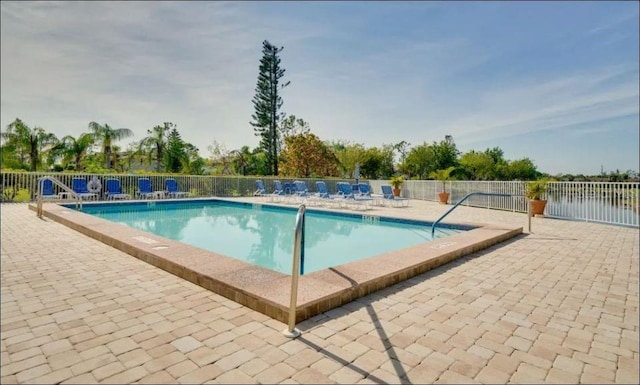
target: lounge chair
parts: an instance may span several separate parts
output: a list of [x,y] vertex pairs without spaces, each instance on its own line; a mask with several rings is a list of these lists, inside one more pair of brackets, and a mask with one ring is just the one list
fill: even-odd
[[274,182],[274,186],[275,188],[273,193],[272,194],[272,195],[281,196],[285,195],[285,192],[280,181],[279,180],[275,180]]
[[275,187],[273,192],[267,196],[269,201],[272,202],[281,202],[285,197],[285,193],[282,184],[279,180],[275,180],[274,185]]
[[153,192],[152,185],[150,178],[139,178],[138,181],[138,190],[137,194],[139,198],[146,198],[144,199],[153,198],[159,196],[159,194]]
[[373,203],[373,199],[369,197],[364,197],[356,196],[353,191],[352,187],[349,183],[343,182],[338,182],[337,187],[339,192],[339,196],[341,196],[346,205],[351,208],[358,209],[362,208],[365,209],[369,209],[369,203]]
[[316,181],[317,192],[314,197],[318,199],[319,204],[324,205],[324,204],[337,205],[341,205],[340,199],[336,199],[334,195],[331,195],[328,191],[325,181]]
[[383,195],[383,202],[389,202],[393,206],[399,207],[403,206],[407,207],[410,199],[397,197],[393,195],[392,187],[389,185],[382,185],[381,187]]
[[87,181],[83,178],[76,177],[72,179],[72,190],[82,199],[93,200],[98,198],[98,194],[89,192],[87,185]]
[[285,182],[284,185],[284,193],[287,195],[289,195],[293,193],[292,190],[293,189],[292,186],[291,182]]
[[373,204],[376,205],[383,205],[383,195],[379,194],[373,194],[372,195],[371,190],[369,185],[365,183],[361,183],[357,186],[359,187],[360,195],[362,197],[369,197],[373,199]]
[[298,196],[304,197],[308,196],[309,189],[308,191],[308,189],[305,181],[300,181],[298,180],[293,183],[295,189],[295,193],[294,194]]
[[131,199],[131,195],[122,192],[120,182],[118,179],[109,179],[105,181],[106,185],[106,195],[107,199]]
[[356,186],[358,186],[358,190],[361,196],[370,196],[372,195],[371,192],[369,185],[365,183],[360,183]]
[[188,195],[188,192],[183,191],[179,191],[177,181],[173,178],[168,178],[166,179],[165,180],[165,186],[167,191],[167,195],[170,197],[175,198],[185,197],[185,199]]
[[44,200],[57,200],[61,199],[61,195],[54,193],[54,186],[52,181],[48,179],[43,179],[45,180],[39,181],[38,188],[42,190],[40,190],[39,197]]
[[259,180],[256,180],[255,182],[256,190],[253,194],[253,196],[265,196],[267,195],[265,187],[263,181]]
[[326,186],[326,183],[323,181],[316,181],[317,192],[316,194],[319,198],[330,199],[334,199],[330,195]]

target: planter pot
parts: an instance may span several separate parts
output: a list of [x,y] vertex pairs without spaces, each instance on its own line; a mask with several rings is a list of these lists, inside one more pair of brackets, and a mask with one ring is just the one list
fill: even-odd
[[451,194],[446,192],[442,192],[438,194],[439,198],[439,203],[442,204],[447,204],[450,195]]
[[547,200],[532,200],[530,201],[531,211],[531,215],[543,215],[547,202]]
[[394,196],[399,197],[400,197],[400,195],[401,189],[399,188],[393,188],[393,192]]

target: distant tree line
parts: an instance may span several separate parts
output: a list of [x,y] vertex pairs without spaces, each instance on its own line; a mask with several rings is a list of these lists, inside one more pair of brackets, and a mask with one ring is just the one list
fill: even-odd
[[132,143],[123,151],[115,142],[134,135],[129,128],[114,128],[106,124],[100,124],[93,121],[88,124],[88,131],[76,137],[69,135],[60,138],[40,127],[30,127],[18,117],[1,134],[2,143],[0,147],[2,168],[7,169],[21,169],[31,171],[79,171],[95,173],[145,171],[150,171],[195,174],[204,174],[205,160],[199,156],[197,147],[182,140],[175,123],[167,122],[147,130],[148,136],[137,142]]

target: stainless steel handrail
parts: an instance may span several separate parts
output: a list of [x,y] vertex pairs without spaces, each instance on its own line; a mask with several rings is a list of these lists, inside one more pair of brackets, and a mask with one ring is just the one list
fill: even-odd
[[295,328],[296,320],[297,293],[298,287],[298,280],[300,273],[300,264],[301,256],[303,252],[304,242],[305,210],[305,205],[301,204],[299,207],[294,228],[294,237],[293,260],[291,283],[291,295],[289,311],[289,317],[288,328],[283,331],[283,333],[286,337],[295,338],[301,334],[300,331]]
[[80,196],[67,186],[54,177],[48,176],[44,176],[38,179],[38,193],[36,199],[37,210],[36,212],[38,217],[41,218],[43,214],[42,205],[42,192],[44,185],[44,180],[49,180],[56,185],[62,189],[70,195],[76,198],[76,209],[82,210],[82,200]]
[[495,193],[473,192],[466,195],[461,199],[450,209],[446,212],[432,224],[431,231],[431,237],[434,237],[435,230],[435,226],[450,213],[456,208],[464,201],[470,197],[474,195],[489,196],[515,197],[522,197],[522,195],[507,194]]

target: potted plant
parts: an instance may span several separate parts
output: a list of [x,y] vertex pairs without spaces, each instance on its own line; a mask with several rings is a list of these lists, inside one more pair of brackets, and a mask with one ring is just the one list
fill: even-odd
[[393,187],[393,195],[399,197],[400,195],[401,189],[402,183],[403,185],[404,180],[403,176],[395,176],[390,179],[390,183]]
[[442,192],[438,193],[439,199],[439,204],[447,204],[450,194],[446,190],[446,181],[451,179],[451,173],[456,169],[453,166],[446,169],[442,169],[435,171],[430,174],[430,177],[442,182]]
[[531,215],[543,215],[547,202],[547,200],[540,199],[546,193],[547,187],[547,180],[542,179],[542,180],[531,181],[526,183],[525,195],[530,201]]

